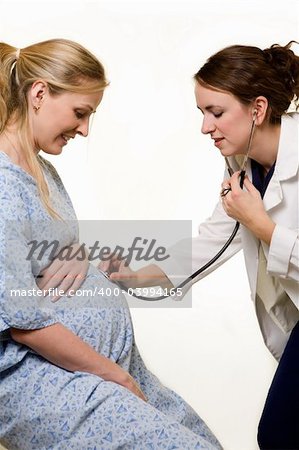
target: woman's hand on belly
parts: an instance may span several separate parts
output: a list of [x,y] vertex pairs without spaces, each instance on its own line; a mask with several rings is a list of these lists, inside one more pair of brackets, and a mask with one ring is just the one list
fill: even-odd
[[61,296],[58,292],[63,292],[63,295],[74,295],[84,281],[85,280],[89,265],[88,254],[84,246],[80,245],[78,242],[61,250],[60,252],[47,268],[40,273],[37,278],[37,284],[40,289],[46,291],[52,290],[56,288],[59,288],[51,300],[56,302]]

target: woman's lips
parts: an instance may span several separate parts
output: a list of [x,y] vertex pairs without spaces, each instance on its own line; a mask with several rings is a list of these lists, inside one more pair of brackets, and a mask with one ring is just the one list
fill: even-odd
[[71,138],[68,136],[63,134],[59,136],[62,138],[62,139],[64,143],[65,146],[68,142],[68,140]]
[[222,142],[224,139],[225,138],[213,138],[214,140],[214,145],[219,148],[220,147]]

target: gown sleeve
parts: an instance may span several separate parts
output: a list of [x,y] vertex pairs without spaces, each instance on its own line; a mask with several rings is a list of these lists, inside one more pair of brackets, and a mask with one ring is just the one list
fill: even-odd
[[12,327],[23,329],[36,329],[45,327],[57,322],[53,304],[48,297],[43,296],[36,283],[33,271],[32,263],[29,256],[29,245],[32,225],[29,219],[28,207],[22,197],[23,186],[17,177],[3,171],[0,175],[0,333]]

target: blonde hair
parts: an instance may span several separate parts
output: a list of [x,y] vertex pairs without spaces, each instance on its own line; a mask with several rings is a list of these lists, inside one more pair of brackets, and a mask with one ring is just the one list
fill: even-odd
[[0,43],[0,135],[11,122],[18,122],[18,137],[21,144],[25,160],[33,176],[36,180],[42,202],[51,216],[57,218],[58,216],[51,206],[48,188],[42,170],[42,160],[36,155],[32,146],[32,138],[29,125],[27,93],[34,82],[40,78],[48,84],[50,94],[58,95],[66,91],[89,94],[103,91],[108,84],[103,66],[95,56],[78,43],[64,39],[53,39],[31,45],[20,50],[5,43]]

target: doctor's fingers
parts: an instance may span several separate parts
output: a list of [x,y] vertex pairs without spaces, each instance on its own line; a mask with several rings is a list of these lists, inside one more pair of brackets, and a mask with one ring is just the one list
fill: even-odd
[[121,261],[117,269],[117,270],[112,271],[110,277],[113,281],[114,280],[122,282],[130,282],[130,280],[135,279],[136,276],[134,271],[131,269],[129,265],[128,266],[124,260],[122,261]]
[[221,196],[223,191],[239,190],[240,188],[240,179],[239,179],[241,171],[236,171],[229,179],[225,179],[222,183],[222,187]]
[[230,179],[225,179],[221,184],[221,188],[224,189],[230,188]]
[[222,188],[220,192],[220,196],[223,198],[224,197],[231,191],[230,180],[228,179],[226,180],[224,180],[221,185]]
[[233,192],[238,192],[242,190],[240,186],[240,171],[238,171],[233,174],[230,180],[230,185]]
[[121,260],[119,255],[114,253],[110,253],[102,260],[100,262],[97,267],[101,270],[105,272],[109,272],[118,271],[122,260]]
[[254,186],[247,176],[246,176],[244,180],[244,186],[248,192],[253,193],[259,193],[259,192]]
[[103,260],[105,261],[102,260],[97,266],[97,268],[104,272],[105,272],[109,271],[110,263],[110,261],[108,260]]

